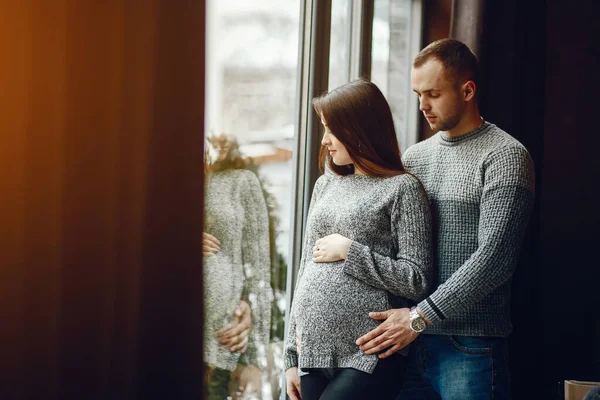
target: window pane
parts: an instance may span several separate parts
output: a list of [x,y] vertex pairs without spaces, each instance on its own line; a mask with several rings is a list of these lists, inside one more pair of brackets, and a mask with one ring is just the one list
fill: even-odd
[[[204,256],[205,322],[205,360],[209,374],[205,377],[210,399],[245,398],[279,399],[283,370],[282,346],[284,331],[286,276],[290,233],[290,218],[292,197],[294,131],[300,0],[255,0],[249,3],[232,0],[208,0],[207,5],[206,137],[207,141],[206,165],[205,224]],[[235,309],[243,300],[249,304],[252,312],[252,327],[247,350],[243,355],[238,351],[232,353],[219,345],[216,335],[219,330],[235,326],[241,320],[234,316]],[[235,394],[241,373],[251,377],[245,395]]]
[[331,90],[336,88],[349,81],[349,75],[351,28],[351,12],[352,0],[332,0],[331,13],[330,59],[329,62],[329,80],[328,89]]
[[414,112],[411,102],[415,100],[410,85],[410,72],[415,49],[414,43],[415,35],[421,22],[418,15],[414,14],[415,4],[419,3],[414,0],[376,0],[374,4],[373,38],[372,47],[372,70],[371,79],[380,88],[390,104],[394,118],[401,149],[402,152],[410,145],[415,143],[416,135],[416,128],[410,113]]
[[384,96],[388,97],[388,73],[389,63],[390,41],[390,31],[389,16],[390,0],[377,0],[374,4],[373,37],[372,38],[372,57],[371,78],[374,83],[378,85]]

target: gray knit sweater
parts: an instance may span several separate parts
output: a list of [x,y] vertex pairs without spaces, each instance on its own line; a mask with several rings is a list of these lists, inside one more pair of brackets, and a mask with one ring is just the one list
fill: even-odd
[[[409,299],[415,302],[423,299],[428,293],[432,276],[431,217],[425,193],[420,183],[411,175],[406,174],[393,177],[383,178],[359,175],[340,176],[323,174],[316,182],[307,219],[302,258],[290,318],[289,329],[285,346],[285,369],[299,365],[302,375],[304,368],[350,367],[369,373],[373,371],[378,361],[377,355],[365,355],[354,342],[380,323],[367,316],[370,311],[384,311],[393,306],[407,305]],[[346,260],[330,263],[312,263],[312,249],[317,239],[336,233],[340,234],[353,240]],[[296,336],[301,344],[297,353]]]
[[424,333],[435,334],[505,337],[513,330],[509,318],[510,284],[512,275],[516,266],[520,247],[534,199],[534,167],[527,150],[515,139],[494,125],[485,121],[479,129],[456,138],[450,138],[442,132],[409,148],[404,155],[405,166],[422,181],[432,207],[435,249],[435,263],[437,274],[436,291],[418,305],[432,324]]
[[215,336],[215,332],[231,324],[235,308],[242,299],[247,300],[251,308],[253,325],[249,338],[248,348],[244,356],[246,362],[260,367],[264,366],[266,347],[269,341],[271,300],[268,213],[260,184],[255,174],[249,170],[235,169],[207,174],[205,197],[205,231],[216,237],[220,242],[221,251],[216,254],[205,257],[203,263],[205,298],[205,326],[204,361],[212,366],[228,370],[234,370],[241,356],[240,352],[232,352],[220,346]]

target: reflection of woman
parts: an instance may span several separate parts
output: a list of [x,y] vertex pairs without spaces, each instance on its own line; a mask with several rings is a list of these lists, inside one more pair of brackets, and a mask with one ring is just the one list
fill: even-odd
[[285,362],[288,393],[292,399],[317,399],[392,399],[399,389],[405,368],[405,355],[397,353],[385,359],[363,353],[355,343],[358,338],[377,327],[378,323],[369,317],[369,312],[384,310],[424,298],[429,287],[432,270],[430,213],[427,199],[420,182],[403,169],[389,105],[377,87],[368,81],[360,80],[342,86],[314,100],[313,104],[325,129],[322,141],[321,161],[328,157],[328,164],[333,173],[320,176],[315,185],[307,220],[302,258],[291,314],[285,353]]
[[[254,173],[246,169],[235,139],[229,136],[222,135],[208,139],[218,152],[217,160],[207,167],[205,199],[205,240],[212,238],[213,246],[204,259],[205,317],[205,361],[209,367],[209,377],[208,382],[209,398],[224,399],[228,397],[229,373],[239,367],[235,375],[243,379],[254,378],[254,389],[258,389],[255,381],[260,379],[260,373],[269,339],[270,311],[270,264],[267,208],[259,181]],[[231,350],[219,344],[219,334],[235,324],[234,315],[237,305],[245,301],[251,306],[252,324],[245,353]]]

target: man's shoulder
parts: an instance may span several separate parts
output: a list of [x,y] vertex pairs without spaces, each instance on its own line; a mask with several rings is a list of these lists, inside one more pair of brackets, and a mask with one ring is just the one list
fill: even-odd
[[530,164],[533,162],[529,153],[525,146],[518,140],[510,134],[494,125],[493,124],[486,138],[486,161],[487,163],[503,159],[519,160],[523,163]]
[[496,180],[500,179],[506,182],[511,182],[520,186],[527,187],[534,191],[535,181],[535,170],[533,160],[525,146],[515,138],[506,132],[496,127],[490,132],[489,139],[491,142],[487,148],[483,165],[487,171],[491,171]]
[[418,152],[429,148],[436,145],[439,141],[439,133],[437,133],[432,136],[426,139],[420,141],[414,144],[407,149],[406,152]]
[[439,133],[438,133],[409,147],[405,152],[403,156],[403,161],[409,161],[412,159],[420,157],[426,154],[433,148],[437,145],[439,139],[438,138]]
[[491,151],[495,151],[503,149],[514,149],[518,151],[523,151],[527,152],[525,146],[518,140],[516,138],[497,126],[493,124],[491,124],[488,134],[483,137],[488,144]]

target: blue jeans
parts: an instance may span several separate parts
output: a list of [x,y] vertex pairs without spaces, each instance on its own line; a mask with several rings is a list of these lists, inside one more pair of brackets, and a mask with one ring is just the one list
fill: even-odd
[[510,399],[510,390],[506,339],[486,337],[452,336],[439,335],[421,335],[412,343],[408,359],[408,364],[403,387],[396,400],[427,400],[434,399],[453,400]]

